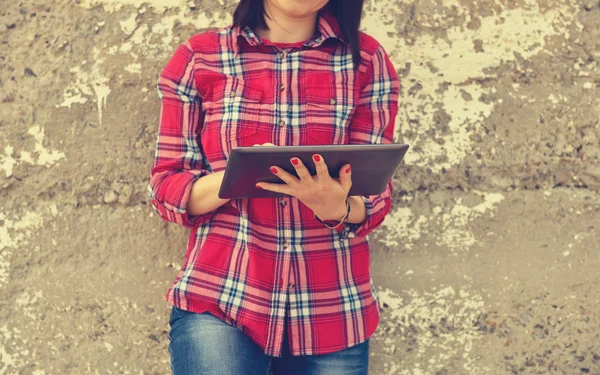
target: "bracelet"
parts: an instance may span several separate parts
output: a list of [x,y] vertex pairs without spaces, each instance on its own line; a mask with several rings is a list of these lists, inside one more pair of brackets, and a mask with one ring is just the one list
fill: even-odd
[[350,214],[351,208],[350,202],[347,198],[346,201],[347,211],[345,215],[337,225],[333,226],[331,226],[326,223],[322,220],[315,214],[314,215],[315,219],[316,219],[324,225],[330,229],[336,229],[338,228],[348,220]]

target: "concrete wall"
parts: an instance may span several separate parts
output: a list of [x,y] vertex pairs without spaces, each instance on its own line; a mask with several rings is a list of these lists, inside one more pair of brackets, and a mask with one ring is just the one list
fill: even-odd
[[[600,374],[599,274],[600,186],[600,5],[597,0],[372,0],[365,5],[364,29],[380,41],[392,57],[403,84],[396,139],[412,146],[395,184],[395,208],[373,237],[373,275],[385,307],[381,325],[372,342],[372,374]],[[161,222],[148,205],[145,189],[153,157],[160,105],[155,90],[156,77],[177,45],[199,30],[227,25],[236,1],[136,0],[2,1],[0,14],[0,374],[168,374],[168,308],[163,296],[183,261],[186,230]]]

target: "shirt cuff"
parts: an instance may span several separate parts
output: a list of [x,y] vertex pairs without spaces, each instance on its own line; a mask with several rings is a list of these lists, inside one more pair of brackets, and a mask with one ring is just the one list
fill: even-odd
[[[187,211],[187,207],[190,197],[192,187],[194,182],[198,179],[208,174],[207,171],[194,172],[190,171],[184,171],[172,176],[169,186],[169,190],[175,192],[177,198],[173,197],[164,197],[162,201],[156,198],[156,196],[151,196],[151,204],[163,220],[181,225],[187,228],[193,228],[211,220],[214,215],[214,211],[200,215],[190,215]],[[176,202],[176,204],[168,203],[170,202]]]
[[[382,212],[381,207],[382,206],[376,207],[373,198],[378,198],[381,196],[376,196],[368,197],[362,196],[362,198],[366,208],[366,218],[363,222],[358,224],[352,223],[347,223],[342,231],[343,235],[348,238],[365,237],[375,229],[378,227],[387,212]],[[384,203],[379,199],[380,200],[379,204]]]

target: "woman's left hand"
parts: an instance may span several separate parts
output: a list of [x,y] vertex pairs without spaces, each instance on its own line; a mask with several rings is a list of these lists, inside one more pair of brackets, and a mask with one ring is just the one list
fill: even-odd
[[317,174],[313,177],[299,158],[292,158],[290,161],[295,169],[299,178],[276,166],[271,166],[271,172],[280,178],[286,184],[278,184],[261,182],[255,185],[259,188],[275,192],[287,194],[297,198],[313,211],[321,220],[341,220],[346,214],[347,209],[346,204],[346,200],[352,184],[351,175],[351,169],[349,164],[343,166],[339,172],[339,182],[330,176],[326,163],[321,155],[316,154],[312,156],[316,167]]

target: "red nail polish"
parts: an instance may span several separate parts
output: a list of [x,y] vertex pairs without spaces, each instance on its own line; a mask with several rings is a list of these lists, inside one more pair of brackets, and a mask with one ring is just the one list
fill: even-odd
[[319,162],[321,159],[319,155],[314,155],[313,157],[316,162]]
[[351,167],[349,166],[346,170],[345,172],[348,174],[351,172]]
[[259,189],[263,189],[261,186],[257,185],[254,186]]
[[277,173],[277,169],[273,167],[274,168],[270,168],[271,172],[275,174]]
[[299,163],[299,159],[298,159],[295,158],[291,160],[293,165],[298,165]]

